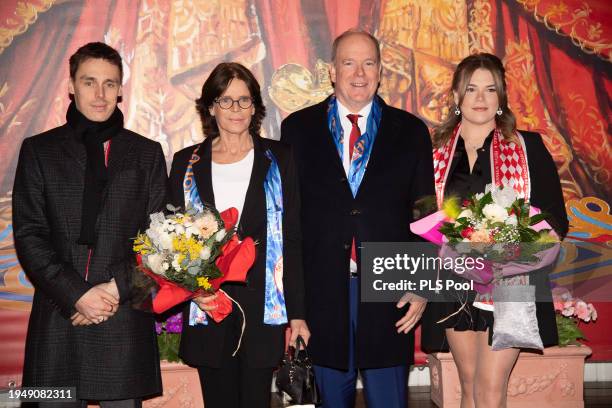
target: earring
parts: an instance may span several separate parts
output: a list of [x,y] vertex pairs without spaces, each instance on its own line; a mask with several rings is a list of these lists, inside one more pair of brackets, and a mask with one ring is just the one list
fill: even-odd
[[503,112],[500,106],[496,112],[497,115],[500,116],[501,116]]
[[458,107],[459,106],[456,106],[454,112],[455,115],[459,116],[461,113],[461,112]]

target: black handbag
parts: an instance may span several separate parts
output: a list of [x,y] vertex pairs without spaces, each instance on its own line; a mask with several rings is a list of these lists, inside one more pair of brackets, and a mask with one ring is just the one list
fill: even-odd
[[291,346],[287,350],[282,361],[276,377],[276,385],[282,397],[283,392],[287,394],[291,399],[291,404],[321,404],[319,392],[316,384],[314,372],[304,341],[301,336],[298,336],[296,341],[297,349]]

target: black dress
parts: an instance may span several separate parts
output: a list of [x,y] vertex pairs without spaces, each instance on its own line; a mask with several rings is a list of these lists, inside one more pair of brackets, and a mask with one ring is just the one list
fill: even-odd
[[[553,160],[543,143],[541,136],[537,133],[521,131],[525,141],[531,185],[531,204],[550,215],[549,223],[562,238],[567,233],[568,223],[559,178]],[[457,331],[485,331],[489,328],[489,345],[491,345],[493,330],[493,312],[480,309],[471,305],[477,292],[454,293],[459,299],[469,301],[463,310],[441,323],[437,322],[457,311],[461,307],[459,302],[437,303],[429,303],[422,318],[422,326],[421,349],[426,352],[448,351],[448,344],[445,334],[445,328],[453,328]],[[445,188],[445,197],[456,196],[463,200],[476,193],[485,191],[485,185],[492,183],[490,156],[492,132],[477,153],[477,158],[471,173],[463,139],[459,138],[451,164]],[[539,330],[544,346],[557,345],[557,333],[554,308],[551,302],[537,302],[536,309]],[[534,275],[536,285],[548,285],[548,273],[538,273]]]

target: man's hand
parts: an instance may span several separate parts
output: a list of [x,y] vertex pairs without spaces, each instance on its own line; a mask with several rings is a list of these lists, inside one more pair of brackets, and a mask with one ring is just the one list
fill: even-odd
[[114,278],[108,282],[97,285],[99,287],[100,287],[115,297],[119,300],[120,300],[120,298],[118,288]]
[[104,290],[102,285],[106,285],[106,283],[95,286],[88,291],[76,302],[75,307],[77,311],[84,317],[89,320],[96,323],[100,323],[113,315],[117,310],[119,299],[105,290]]
[[404,316],[396,322],[397,332],[407,334],[416,324],[420,319],[424,311],[427,304],[427,300],[413,293],[407,292],[401,298],[396,305],[397,308],[401,308],[410,302],[410,307]]
[[305,320],[299,319],[291,319],[290,324],[291,334],[289,344],[294,347],[296,347],[296,342],[298,335],[302,337],[307,346],[310,336],[310,332],[307,325]]
[[210,311],[214,310],[218,308],[218,307],[217,303],[213,304],[210,303],[217,299],[217,294],[212,294],[214,295],[198,296],[192,299],[198,306],[201,310],[206,311]]
[[84,326],[94,324],[94,322],[88,319],[78,312],[75,313],[75,314],[71,316],[71,322],[73,326]]

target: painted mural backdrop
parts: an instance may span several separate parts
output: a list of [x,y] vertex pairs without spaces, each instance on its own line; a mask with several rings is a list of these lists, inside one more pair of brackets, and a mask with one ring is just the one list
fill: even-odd
[[83,43],[102,40],[121,51],[125,66],[123,109],[127,127],[161,143],[169,163],[177,150],[201,141],[203,137],[193,104],[205,79],[217,62],[235,60],[251,68],[260,81],[269,113],[264,124],[265,137],[278,138],[280,120],[291,112],[320,101],[332,92],[328,69],[332,39],[346,29],[357,26],[371,31],[381,40],[383,72],[380,94],[389,103],[417,114],[432,128],[447,115],[448,88],[455,65],[467,55],[479,51],[491,52],[502,58],[506,67],[511,107],[518,116],[519,128],[541,132],[558,168],[572,225],[571,239],[599,244],[594,256],[566,253],[566,264],[559,272],[559,279],[596,279],[611,275],[612,222],[610,212],[612,176],[611,123],[612,67],[612,7],[608,0],[275,0],[1,0],[0,5],[0,310],[29,310],[32,290],[16,259],[11,235],[11,191],[19,146],[24,138],[62,124],[68,104],[68,57]]

